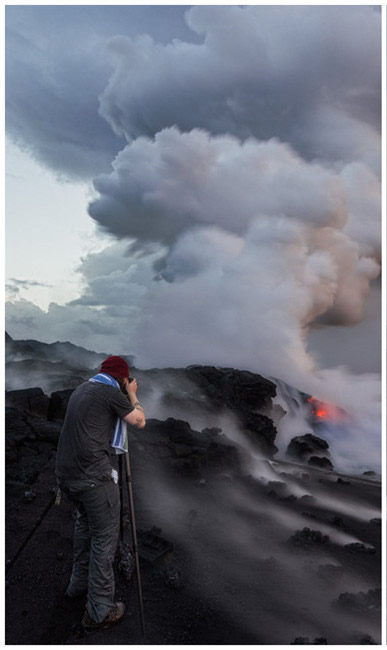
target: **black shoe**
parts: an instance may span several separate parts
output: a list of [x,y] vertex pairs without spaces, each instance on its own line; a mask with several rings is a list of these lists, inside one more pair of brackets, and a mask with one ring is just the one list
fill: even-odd
[[116,623],[121,620],[124,614],[125,610],[125,606],[123,602],[116,602],[110,610],[107,615],[103,621],[99,623],[93,620],[89,615],[87,609],[86,609],[82,619],[82,627],[87,630],[98,629],[105,629]]

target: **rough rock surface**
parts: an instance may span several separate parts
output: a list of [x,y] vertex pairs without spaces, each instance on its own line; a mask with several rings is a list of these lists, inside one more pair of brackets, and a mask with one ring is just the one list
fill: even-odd
[[308,464],[317,467],[328,469],[333,469],[333,465],[330,459],[324,456],[319,456],[311,455],[308,460]]
[[241,451],[221,435],[218,429],[205,429],[201,432],[192,430],[189,423],[169,417],[165,422],[154,419],[147,420],[147,425],[140,435],[141,445],[148,445],[148,453],[156,458],[163,458],[166,467],[179,474],[203,479],[209,473],[228,470],[234,474],[241,470]]
[[[133,566],[128,495],[123,490],[122,537],[117,557],[116,598],[125,602],[128,612],[120,625],[85,636],[79,626],[85,604],[83,597],[70,602],[64,596],[72,564],[73,510],[66,498],[56,505],[55,454],[60,427],[70,390],[90,375],[72,372],[69,384],[63,383],[63,364],[44,361],[54,371],[46,385],[39,384],[49,396],[48,417],[39,415],[18,405],[6,408],[6,644],[16,645],[224,645],[259,645],[380,643],[380,587],[381,567],[380,484],[375,476],[343,477],[308,464],[309,455],[295,463],[273,460],[276,430],[269,417],[275,385],[257,375],[238,370],[195,366],[187,369],[132,370],[141,387],[140,396],[148,413],[145,430],[130,430],[129,441],[147,635],[143,640],[139,624],[136,582]],[[29,372],[36,372],[36,362],[27,359],[19,363],[31,363]],[[311,527],[303,530],[306,514]],[[320,456],[321,450],[313,450],[310,455]],[[293,533],[297,543],[288,542]]]
[[287,449],[287,453],[289,457],[305,461],[314,466],[329,469],[334,468],[329,457],[329,445],[325,439],[310,433],[308,433],[303,435],[297,436],[290,441]]
[[242,411],[254,411],[261,410],[269,406],[272,398],[276,396],[276,387],[274,383],[267,379],[255,373],[228,368],[217,368],[210,366],[191,366],[186,369],[188,377],[195,381],[210,397],[213,403],[225,404],[231,408],[239,409]]
[[11,391],[6,392],[5,401],[6,406],[14,407],[23,410],[45,417],[48,415],[49,399],[40,387],[33,387],[35,388],[30,388]]

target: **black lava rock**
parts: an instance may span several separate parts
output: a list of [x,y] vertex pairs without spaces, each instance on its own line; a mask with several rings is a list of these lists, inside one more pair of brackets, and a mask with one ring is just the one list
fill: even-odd
[[329,458],[320,456],[311,456],[308,460],[308,464],[312,466],[321,468],[326,469],[333,469],[333,465]]
[[49,398],[46,396],[41,388],[37,387],[31,388],[10,391],[6,392],[5,400],[6,406],[14,407],[20,410],[27,411],[38,415],[42,417],[47,417],[49,402]]
[[350,551],[356,553],[373,554],[377,551],[376,550],[373,546],[366,546],[359,542],[355,542],[357,543],[351,543],[344,546],[344,548]]
[[381,604],[381,589],[376,588],[365,592],[352,593],[346,592],[341,594],[335,604],[356,612],[380,612]]
[[309,549],[315,545],[325,544],[329,542],[329,536],[324,534],[317,530],[312,530],[306,527],[301,530],[296,531],[289,539],[292,545],[298,548],[305,549]]
[[314,452],[327,451],[330,445],[323,439],[310,433],[306,433],[308,434],[297,436],[292,439],[288,446],[288,454],[298,458],[302,459],[306,456]]

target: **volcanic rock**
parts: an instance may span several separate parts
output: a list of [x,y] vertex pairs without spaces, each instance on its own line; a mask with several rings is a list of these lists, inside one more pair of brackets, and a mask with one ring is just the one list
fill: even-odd
[[304,462],[306,461],[312,466],[329,469],[333,469],[333,465],[328,457],[329,444],[323,439],[310,433],[308,433],[303,435],[297,436],[290,441],[287,450],[287,454],[291,457]]
[[164,571],[164,578],[165,584],[175,590],[181,589],[182,585],[182,577],[181,573],[177,567],[173,567]]
[[357,543],[351,543],[344,546],[344,548],[350,551],[357,553],[374,554],[376,551],[375,547],[371,546],[367,546],[359,542],[355,542]]
[[[257,374],[246,371],[208,366],[189,366],[185,371],[185,375],[199,390],[199,394],[191,398],[196,405],[211,411],[227,408],[237,417],[242,431],[261,452],[271,457],[278,451],[274,443],[277,431],[273,422],[266,414],[272,411],[272,399],[276,394],[276,385],[269,380]],[[171,399],[176,400],[176,396],[172,395]]]
[[117,567],[119,571],[126,579],[128,581],[131,579],[135,571],[135,558],[130,545],[122,541],[119,546],[118,555],[119,558]]
[[306,527],[301,530],[296,531],[289,539],[289,540],[295,547],[302,548],[306,550],[317,544],[325,544],[329,542],[329,536],[323,534],[317,530],[312,530]]
[[254,446],[266,455],[272,457],[278,450],[274,443],[277,433],[277,431],[271,419],[264,415],[258,413],[246,412],[238,412],[239,417],[243,433],[247,436]]
[[26,440],[36,438],[36,436],[32,428],[28,423],[22,412],[13,407],[5,407],[5,441],[6,453],[14,449],[19,445]]
[[20,493],[19,484],[24,486],[23,494],[27,487],[35,482],[42,468],[56,447],[59,436],[60,428],[58,424],[52,423],[29,412],[19,410],[13,407],[5,407],[5,424],[6,440],[5,444],[6,458],[6,478],[7,490],[16,493]]
[[173,544],[161,536],[161,529],[154,526],[150,530],[144,531],[138,531],[139,554],[141,558],[151,563],[156,563],[172,552],[174,547]]
[[191,366],[186,369],[188,376],[204,390],[214,400],[219,400],[231,408],[237,408],[251,410],[261,410],[271,405],[271,400],[276,394],[276,385],[269,380],[255,373],[228,368],[217,368],[209,366]]
[[300,502],[308,504],[312,504],[316,503],[316,498],[312,495],[308,494],[304,494],[299,498]]
[[166,428],[167,426],[169,440],[172,447],[176,448],[180,445],[186,447],[207,448],[209,444],[209,440],[212,436],[209,429],[204,433],[194,432],[188,422],[172,418],[168,418],[165,422]]
[[307,434],[298,436],[292,439],[288,446],[287,450],[288,454],[299,459],[303,459],[311,454],[316,452],[327,451],[329,447],[328,443],[323,439],[308,432]]
[[6,392],[5,400],[6,406],[14,407],[23,410],[39,415],[42,417],[47,417],[49,402],[48,397],[44,394],[42,389],[38,387],[34,388],[30,388]]
[[336,516],[334,516],[329,520],[331,524],[340,528],[345,528],[345,524],[344,520],[340,517]]
[[380,611],[381,605],[381,589],[377,588],[375,589],[371,589],[366,592],[350,593],[346,592],[341,594],[335,604],[357,612]]
[[315,456],[311,456],[308,460],[308,464],[315,467],[319,467],[325,469],[333,469],[333,465],[329,458],[325,457]]
[[[356,528],[350,504],[357,502],[367,506],[372,517],[378,515],[379,484],[353,477],[348,489],[336,483],[337,473],[320,486],[317,482],[322,472],[309,466],[299,467],[280,462],[272,463],[253,456],[253,467],[247,452],[225,435],[234,424],[261,449],[266,445],[268,455],[275,452],[275,425],[266,419],[275,387],[259,376],[225,368],[195,368],[137,371],[141,395],[150,399],[146,429],[129,431],[137,523],[146,536],[138,532],[145,600],[150,620],[156,622],[147,631],[150,643],[199,644],[239,643],[257,645],[295,640],[296,644],[325,644],[325,635],[331,643],[348,643],[359,628],[359,642],[370,643],[367,633],[377,636],[377,622],[368,628],[368,618],[374,611],[380,618],[380,610],[369,601],[370,608],[333,612],[331,600],[350,585],[377,586],[379,578],[379,523]],[[9,575],[7,643],[68,644],[74,636],[71,631],[83,614],[83,600],[77,609],[62,598],[71,569],[73,519],[71,505],[63,498],[60,508],[53,506],[34,534]],[[7,534],[11,558],[42,513],[46,502],[53,501],[55,449],[68,395],[58,388],[71,389],[74,376],[81,378],[82,370],[64,376],[64,362],[32,360],[31,371],[45,367],[64,383],[49,389],[39,382],[28,385],[41,387],[50,396],[49,420],[29,411],[8,406],[6,442],[7,472]],[[366,549],[375,544],[376,554],[331,544],[328,549],[331,565],[325,564],[328,537],[316,530],[338,513],[324,501],[344,498],[351,496],[345,524],[351,539],[361,538]],[[118,627],[95,633],[95,644],[119,644],[131,637],[133,644],[142,642],[137,616]],[[138,611],[136,588],[128,589],[127,580],[133,574],[133,557],[124,552],[123,575],[117,576],[117,598],[124,596],[129,611]],[[317,520],[304,522],[315,529],[294,530],[294,541],[285,548],[283,542],[289,537],[288,522],[310,508]],[[315,491],[319,498],[309,507],[307,493],[293,503],[281,501],[282,493],[291,495],[295,477],[300,488],[297,495]],[[165,392],[178,395],[179,409],[168,411],[158,398]],[[247,634],[245,613],[255,617],[257,603],[267,603],[267,626],[263,610]],[[256,552],[251,553],[250,539],[262,558],[277,550],[284,563],[271,559],[259,561]],[[23,495],[32,488],[38,497],[24,504]],[[223,607],[225,596],[232,599],[233,617]],[[317,448],[305,456],[327,456],[327,450]],[[266,488],[278,491],[277,499],[264,498]],[[273,623],[272,613],[285,624],[279,631]],[[129,534],[128,508],[123,519]],[[158,413],[159,420],[149,418],[149,413]],[[143,562],[145,553],[150,554],[150,562]],[[75,643],[89,643],[82,636]],[[313,598],[313,588],[317,587],[318,598]],[[309,548],[313,557],[305,562]],[[170,543],[174,551],[164,552]],[[337,588],[343,574],[343,588]]]
[[240,473],[241,460],[239,451],[234,444],[230,444],[227,438],[220,435],[218,428],[207,428],[200,432],[192,430],[188,422],[172,418],[162,421],[150,418],[145,429],[141,431],[141,444],[145,446],[146,452],[158,458],[163,457],[166,470],[171,469],[188,477],[201,478],[209,471],[217,473],[227,471]]

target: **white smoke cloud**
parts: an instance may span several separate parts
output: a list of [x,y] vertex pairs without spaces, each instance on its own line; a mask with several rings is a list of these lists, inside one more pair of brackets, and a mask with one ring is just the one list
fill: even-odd
[[[354,325],[362,319],[371,281],[380,274],[380,14],[370,6],[339,7],[199,6],[186,11],[187,25],[201,42],[176,39],[165,44],[149,36],[117,36],[110,42],[116,67],[100,97],[99,112],[117,134],[126,138],[127,144],[112,163],[112,171],[94,180],[98,196],[89,207],[90,216],[102,227],[122,242],[101,253],[84,259],[80,268],[86,284],[82,297],[65,306],[51,305],[47,314],[20,300],[9,308],[10,322],[24,332],[28,322],[41,331],[67,333],[67,338],[106,351],[108,339],[115,342],[108,351],[135,354],[137,364],[144,367],[204,363],[242,367],[281,378],[303,390],[349,407],[369,403],[374,410],[378,408],[378,378],[365,376],[354,379],[344,370],[321,370],[307,346],[310,325]],[[105,71],[105,60],[99,51],[98,63]]]
[[370,7],[334,7],[198,6],[187,10],[186,19],[189,27],[203,38],[203,43],[195,44],[176,39],[167,45],[155,41],[149,36],[130,38],[121,35],[110,43],[116,62],[116,69],[100,98],[100,113],[111,125],[114,131],[130,140],[141,135],[153,135],[168,126],[177,125],[181,130],[188,131],[195,127],[202,127],[213,133],[231,133],[243,138],[252,135],[264,140],[274,136],[291,143],[310,158],[316,157],[347,161],[364,158],[364,147],[373,161],[378,147],[378,128],[380,121],[380,15]]
[[131,236],[170,243],[181,232],[198,224],[217,224],[231,232],[244,233],[252,219],[262,214],[279,215],[307,222],[313,227],[341,227],[346,219],[346,198],[343,185],[338,175],[316,164],[308,164],[287,145],[274,140],[262,142],[252,138],[243,143],[233,136],[211,136],[205,131],[197,129],[182,134],[177,128],[163,129],[154,139],[139,138],[120,152],[113,164],[114,170],[110,175],[99,176],[93,184],[101,196],[90,205],[89,211],[92,217],[111,232],[119,236]]
[[[379,184],[372,172],[361,167],[344,167],[340,173],[329,171],[317,164],[305,162],[287,145],[274,140],[261,142],[251,138],[243,144],[232,136],[212,136],[201,130],[182,133],[176,128],[162,130],[154,139],[140,138],[125,148],[115,160],[112,175],[98,178],[95,185],[101,196],[90,205],[90,214],[116,235],[159,241],[172,247],[162,275],[169,280],[194,275],[217,264],[223,269],[219,284],[233,285],[232,277],[242,280],[238,293],[238,313],[247,313],[245,303],[262,290],[259,279],[267,274],[271,283],[270,296],[255,297],[258,305],[274,302],[278,308],[294,312],[300,327],[305,327],[317,316],[325,314],[328,322],[351,323],[361,319],[370,281],[379,275],[379,251],[376,225],[380,217]],[[258,278],[252,295],[244,290],[251,282],[252,277]],[[227,310],[231,312],[235,298],[226,294]],[[294,283],[284,296],[283,283]],[[363,226],[365,218],[371,225],[371,232]],[[360,200],[359,183],[365,190]],[[171,294],[179,289],[165,288]],[[204,228],[210,228],[211,235],[205,234]],[[237,255],[235,265],[228,264]],[[298,294],[303,296],[298,307]],[[241,278],[241,268],[247,277]],[[157,286],[159,297],[163,290]]]

